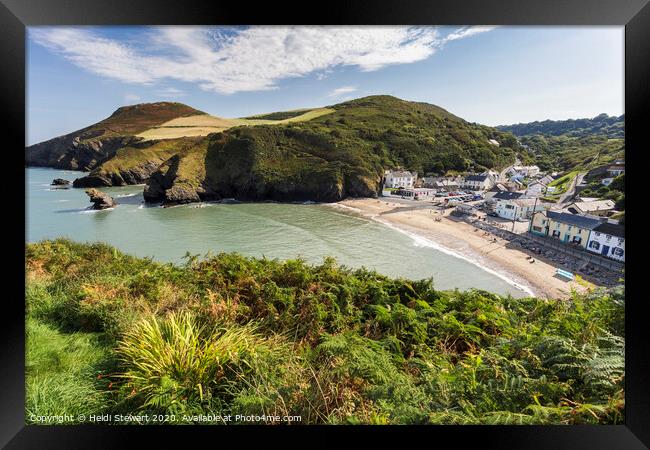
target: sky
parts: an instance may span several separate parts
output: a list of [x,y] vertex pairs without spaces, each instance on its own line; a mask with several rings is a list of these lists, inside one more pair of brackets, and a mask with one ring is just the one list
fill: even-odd
[[433,103],[468,121],[492,126],[541,120],[593,117],[601,113],[618,116],[624,112],[624,27],[471,26],[420,27],[394,26],[299,27],[271,26],[264,27],[110,26],[106,27],[29,27],[27,41],[27,145],[80,129],[104,119],[120,106],[157,101],[178,101],[219,117],[240,117],[276,111],[325,106],[368,95],[386,94],[409,100]]

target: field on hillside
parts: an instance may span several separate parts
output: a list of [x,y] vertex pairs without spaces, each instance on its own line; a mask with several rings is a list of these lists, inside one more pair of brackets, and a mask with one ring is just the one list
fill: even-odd
[[[160,125],[151,128],[137,135],[147,140],[160,139],[171,139],[190,136],[204,136],[211,133],[220,132],[233,127],[238,126],[271,125],[282,124],[307,121],[330,113],[335,110],[326,108],[317,108],[305,112],[282,120],[260,119],[256,118],[236,119],[221,118],[207,114],[176,118]],[[259,117],[269,117],[263,115]]]

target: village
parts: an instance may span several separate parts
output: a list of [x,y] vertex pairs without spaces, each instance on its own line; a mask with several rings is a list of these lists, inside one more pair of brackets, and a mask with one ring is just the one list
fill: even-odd
[[624,213],[615,209],[615,201],[580,192],[592,193],[586,186],[608,186],[618,177],[625,173],[625,161],[621,159],[586,172],[572,172],[568,174],[543,173],[537,165],[523,166],[518,161],[500,172],[490,171],[452,176],[431,176],[418,177],[417,173],[401,170],[386,170],[384,175],[383,198],[413,209],[430,209],[435,222],[443,217],[467,223],[498,240],[518,246],[530,253],[529,262],[534,265],[536,258],[543,258],[555,267],[557,276],[572,281],[578,274],[583,278],[590,278],[604,285],[613,285],[620,280],[625,260]]

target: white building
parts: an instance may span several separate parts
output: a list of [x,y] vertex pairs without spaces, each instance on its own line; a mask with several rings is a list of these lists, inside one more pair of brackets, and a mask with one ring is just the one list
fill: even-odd
[[464,188],[476,191],[482,191],[487,190],[491,188],[495,185],[495,180],[493,176],[489,175],[469,175],[464,178],[463,185]]
[[[497,200],[495,212],[498,216],[509,220],[522,220],[531,219],[533,212],[533,208],[537,211],[541,211],[547,208],[540,202],[534,199],[522,198],[517,199],[506,199],[508,200],[501,199]],[[538,206],[534,206],[536,202]]]
[[547,175],[537,180],[531,181],[528,185],[524,194],[528,197],[537,197],[542,196],[547,193],[551,193],[556,189],[553,187],[549,187],[549,184],[553,181],[553,177]]
[[508,172],[514,175],[521,175],[525,177],[534,177],[540,173],[540,168],[534,164],[530,166],[513,166]]
[[436,190],[428,188],[415,188],[411,189],[400,189],[392,191],[391,195],[400,196],[414,199],[423,200],[421,199],[431,198],[435,197]]
[[417,173],[413,173],[406,171],[385,171],[385,178],[384,187],[387,188],[413,188],[417,179]]
[[625,261],[625,246],[624,227],[618,224],[614,224],[606,222],[599,225],[591,231],[587,245],[587,250],[623,262]]

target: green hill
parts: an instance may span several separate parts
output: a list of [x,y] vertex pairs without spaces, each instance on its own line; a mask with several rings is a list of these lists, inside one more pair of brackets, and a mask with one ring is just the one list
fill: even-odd
[[517,136],[522,144],[528,148],[528,152],[524,156],[523,160],[527,162],[534,162],[543,170],[561,171],[587,170],[613,161],[624,157],[625,148],[624,143],[624,115],[618,117],[601,114],[592,119],[580,119],[560,121],[545,121],[503,126],[497,126],[499,130],[511,132]]
[[519,136],[524,136],[538,134],[549,136],[559,136],[563,135],[571,137],[582,137],[596,134],[600,135],[604,135],[610,138],[623,138],[625,130],[624,119],[624,115],[618,116],[611,116],[603,113],[593,118],[572,119],[555,121],[551,120],[539,121],[509,125],[498,126],[497,128],[503,131],[507,131]]

